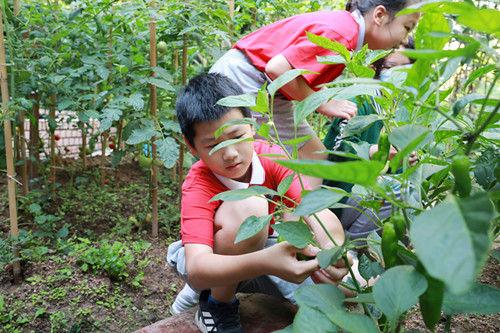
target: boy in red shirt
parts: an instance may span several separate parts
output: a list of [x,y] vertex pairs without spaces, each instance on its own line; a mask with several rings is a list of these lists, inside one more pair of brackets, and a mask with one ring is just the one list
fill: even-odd
[[[234,82],[220,74],[207,74],[193,78],[179,96],[176,105],[178,119],[187,145],[193,154],[201,159],[191,167],[182,188],[181,221],[182,246],[177,242],[169,246],[167,261],[182,275],[192,289],[201,291],[196,319],[196,323],[202,332],[243,332],[239,322],[237,292],[260,292],[292,298],[293,290],[311,275],[319,283],[338,283],[348,271],[341,262],[321,270],[317,259],[298,261],[295,254],[301,253],[314,258],[319,249],[310,245],[303,249],[298,249],[286,242],[277,243],[269,238],[271,230],[268,225],[253,237],[235,244],[234,240],[241,224],[250,216],[265,216],[273,212],[274,208],[265,198],[256,196],[238,201],[210,201],[214,195],[232,189],[240,189],[255,185],[263,186],[276,190],[281,181],[293,172],[258,154],[281,154],[281,150],[262,141],[242,141],[225,147],[210,155],[210,151],[218,144],[227,140],[245,138],[252,139],[253,131],[250,125],[240,124],[227,127],[219,138],[214,138],[214,131],[229,121],[250,117],[250,111],[244,108],[227,108],[216,104],[219,99],[243,93]],[[327,209],[317,214],[338,245],[343,243],[344,235],[341,224],[335,215]],[[321,227],[314,219],[305,218],[321,248],[329,248],[334,246]],[[301,186],[295,178],[285,195],[296,202],[300,202]],[[294,202],[288,201],[286,205],[293,208]],[[283,220],[291,220],[292,216],[285,216]]]

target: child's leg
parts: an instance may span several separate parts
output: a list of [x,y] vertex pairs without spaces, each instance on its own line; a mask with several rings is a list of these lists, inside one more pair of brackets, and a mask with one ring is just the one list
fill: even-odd
[[[264,227],[258,234],[244,241],[234,244],[235,239],[240,226],[249,216],[263,216],[268,214],[268,204],[266,199],[258,197],[252,197],[250,198],[234,202],[224,202],[217,211],[215,217],[215,233],[214,238],[215,244],[213,253],[225,255],[238,255],[257,251],[264,248],[268,235],[268,226]],[[233,300],[237,288],[237,284],[233,284],[222,287],[211,288],[211,294],[214,299],[223,302],[229,302]]]

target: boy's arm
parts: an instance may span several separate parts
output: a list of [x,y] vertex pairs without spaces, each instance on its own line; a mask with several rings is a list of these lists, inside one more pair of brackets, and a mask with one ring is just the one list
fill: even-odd
[[309,256],[315,256],[319,250],[310,246],[302,250],[297,249],[286,242],[284,242],[258,251],[240,255],[222,255],[214,254],[211,246],[200,244],[185,244],[186,267],[188,275],[189,283],[193,288],[200,290],[237,283],[263,275],[274,275],[295,283],[300,283],[313,272],[319,269],[319,264],[317,259],[306,261],[298,261],[295,253],[300,252]]
[[[329,117],[335,117],[349,119],[356,115],[357,109],[356,104],[346,100],[331,100],[318,107],[317,111]],[[299,76],[281,88],[281,89],[285,94],[294,100],[301,101],[316,92],[310,87],[302,76]],[[294,68],[283,55],[280,54],[270,59],[265,68],[265,73],[273,80],[288,71]]]

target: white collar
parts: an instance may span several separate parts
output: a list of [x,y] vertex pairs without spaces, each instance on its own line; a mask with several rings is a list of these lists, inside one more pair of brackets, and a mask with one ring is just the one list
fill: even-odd
[[360,50],[363,46],[365,35],[366,27],[364,18],[359,10],[355,9],[351,14],[354,19],[358,24],[359,26],[358,39],[357,44],[356,51]]
[[250,184],[257,185],[263,185],[265,178],[265,174],[264,169],[258,156],[255,150],[253,153],[251,166],[252,168],[252,175],[249,183],[240,182],[220,175],[214,173],[215,177],[224,185],[231,190],[240,189],[244,189],[248,188]]

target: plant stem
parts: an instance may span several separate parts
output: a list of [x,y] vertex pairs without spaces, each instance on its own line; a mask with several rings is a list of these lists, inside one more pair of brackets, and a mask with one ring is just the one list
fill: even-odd
[[451,332],[451,325],[452,319],[451,315],[447,315],[449,316],[446,316],[445,328],[445,332]]

